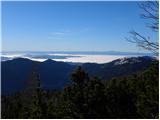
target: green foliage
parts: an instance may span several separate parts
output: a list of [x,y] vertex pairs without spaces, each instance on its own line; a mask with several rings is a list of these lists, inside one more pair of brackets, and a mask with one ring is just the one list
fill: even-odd
[[153,66],[155,67],[152,67],[144,72],[142,75],[137,77],[137,79],[141,79],[142,80],[137,82],[139,82],[138,85],[139,85],[137,89],[138,94],[137,95],[137,108],[138,108],[137,110],[141,117],[144,118],[154,118],[158,117],[159,113],[158,114],[159,108],[159,85],[158,87],[159,83],[159,78],[158,65],[154,64]]
[[158,63],[154,63],[151,67],[146,70],[142,72],[137,73],[127,77],[120,77],[105,81],[105,82],[97,78],[93,78],[89,77],[87,73],[80,67],[74,71],[71,77],[71,81],[72,81],[70,85],[65,87],[62,91],[51,91],[43,90],[40,85],[39,79],[36,74],[32,76],[34,85],[34,90],[32,89],[32,97],[29,96],[28,92],[24,91],[17,93],[13,95],[6,96],[2,96],[2,118],[93,118],[91,119],[98,118],[108,118],[112,119],[121,118],[158,118],[159,112],[159,78]]

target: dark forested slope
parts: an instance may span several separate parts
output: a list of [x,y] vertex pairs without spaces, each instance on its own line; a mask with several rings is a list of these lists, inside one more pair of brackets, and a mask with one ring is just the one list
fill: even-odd
[[[1,86],[2,90],[2,94],[6,94],[15,92],[21,90],[25,88],[27,84],[27,80],[30,79],[33,68],[36,67],[41,79],[41,84],[43,88],[50,89],[62,89],[66,84],[70,84],[70,80],[69,79],[72,72],[77,66],[78,65],[75,65],[63,62],[58,62],[51,60],[50,59],[43,62],[32,61],[32,60],[22,58],[19,58],[15,59],[1,62],[1,74],[2,76],[1,81],[2,85]],[[131,58],[118,59],[108,63],[104,64],[86,63],[81,65],[84,70],[87,71],[90,76],[96,76],[105,80],[110,79],[114,77],[123,76],[129,75],[136,72],[141,71],[147,68],[155,59],[154,59],[150,57],[133,57]]]
[[151,119],[159,118],[159,68],[159,63],[155,61],[147,69],[137,73],[127,76],[123,77],[119,77],[102,82],[102,80],[97,78],[89,77],[87,73],[79,66],[71,75],[70,79],[70,84],[66,86],[60,91],[49,91],[42,88],[38,72],[34,71],[32,72],[32,76],[30,80],[36,85],[34,86],[30,85],[28,87],[33,89],[27,89],[11,95],[6,96],[2,96],[1,101],[1,112],[2,118],[11,118],[9,119],[18,118],[37,118],[35,119],[42,118],[48,119],[47,118],[53,119],[58,118],[72,119],[75,118],[82,118],[86,119],[88,118],[93,119],[97,118],[98,119],[125,119],[129,118],[136,119],[136,118],[143,119]]

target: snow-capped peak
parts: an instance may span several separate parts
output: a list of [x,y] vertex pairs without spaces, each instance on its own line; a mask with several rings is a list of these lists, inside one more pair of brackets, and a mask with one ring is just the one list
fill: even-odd
[[140,62],[142,61],[137,58],[139,57],[125,57],[120,59],[119,59],[115,61],[114,65],[120,65],[130,63],[128,64],[133,64],[139,62]]

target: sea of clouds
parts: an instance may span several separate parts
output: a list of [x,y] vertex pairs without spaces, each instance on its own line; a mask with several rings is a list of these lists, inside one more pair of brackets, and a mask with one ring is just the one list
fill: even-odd
[[42,62],[48,59],[51,59],[57,61],[69,62],[78,63],[105,63],[110,62],[116,59],[127,57],[132,57],[137,55],[105,55],[97,54],[99,55],[91,54],[74,54],[68,53],[70,54],[66,53],[67,54],[63,53],[45,53],[41,54],[41,53],[36,54],[30,53],[1,53],[1,61],[11,60],[17,58],[26,58],[31,60],[36,61]]

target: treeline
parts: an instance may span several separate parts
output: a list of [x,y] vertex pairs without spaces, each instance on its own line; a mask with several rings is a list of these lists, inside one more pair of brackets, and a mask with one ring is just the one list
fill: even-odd
[[159,118],[159,66],[157,61],[151,67],[146,70],[142,72],[137,73],[131,76],[125,77],[114,78],[110,80],[101,80],[95,77],[91,78],[85,71],[83,71],[81,67],[77,68],[73,73],[71,77],[72,82],[61,91],[50,91],[42,89],[38,75],[38,73],[34,72],[32,78],[32,85],[27,89],[21,92],[14,94],[15,95],[2,96],[1,102],[2,102],[1,108],[1,112],[2,118],[48,118],[87,118],[104,118],[108,119],[117,118]]

